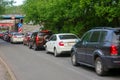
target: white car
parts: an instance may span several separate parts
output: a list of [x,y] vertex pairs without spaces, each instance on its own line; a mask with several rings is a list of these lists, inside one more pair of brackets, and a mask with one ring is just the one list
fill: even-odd
[[16,43],[21,42],[22,43],[23,42],[24,34],[22,33],[15,32],[11,34],[10,42],[12,43]]
[[64,53],[64,54],[71,51],[72,46],[79,40],[80,40],[75,34],[69,33],[61,33],[59,34],[53,34],[50,38],[46,43],[45,46],[47,53],[50,52],[54,53],[54,56],[57,57],[59,55]]

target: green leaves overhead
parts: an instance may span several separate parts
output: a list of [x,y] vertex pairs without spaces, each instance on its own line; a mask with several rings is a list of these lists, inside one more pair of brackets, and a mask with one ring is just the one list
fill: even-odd
[[7,1],[9,0],[0,0],[0,14],[4,14],[6,9],[6,5],[8,7],[9,6],[13,6],[11,5],[15,2],[12,0]]
[[45,22],[45,28],[49,28],[50,29],[55,30],[55,32],[72,32],[78,34],[83,34],[79,31],[85,31],[93,27],[100,26],[119,26],[120,18],[120,0],[26,0],[23,6],[23,9],[26,15],[27,22],[28,21],[34,21],[36,23]]

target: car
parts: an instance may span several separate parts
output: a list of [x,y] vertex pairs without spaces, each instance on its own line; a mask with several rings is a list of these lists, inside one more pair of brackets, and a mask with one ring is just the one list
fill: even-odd
[[49,52],[55,53],[54,54],[55,58],[56,57],[60,55],[61,54],[68,54],[71,50],[72,46],[79,40],[79,37],[74,34],[70,33],[61,33],[57,34],[53,34],[50,38],[46,43],[45,46],[47,54]]
[[18,33],[15,31],[8,31],[8,33],[6,35],[6,39],[5,40],[9,42],[10,42],[11,36],[12,38],[12,33]]
[[23,43],[24,45],[28,45],[30,40],[30,37],[32,33],[31,32],[27,32],[24,36]]
[[4,32],[0,32],[0,37],[2,40],[4,33]]
[[116,68],[120,68],[120,42],[119,44],[120,40],[120,28],[116,28],[102,27],[98,27],[94,28],[88,31],[82,36],[81,41],[78,42],[72,47],[71,52],[71,61],[74,66],[78,66],[76,65],[80,64],[88,66],[95,68],[96,74],[101,76],[106,75],[109,70],[112,69]]
[[43,49],[44,49],[44,45],[45,45],[47,39],[52,35],[52,31],[48,30],[40,30],[42,31],[34,32],[33,32],[30,38],[29,45],[30,50],[32,47],[34,50]]
[[22,33],[17,32],[13,32],[11,33],[10,42],[13,43],[23,43],[24,34]]
[[8,41],[8,36],[9,32],[4,32],[3,36],[3,40]]

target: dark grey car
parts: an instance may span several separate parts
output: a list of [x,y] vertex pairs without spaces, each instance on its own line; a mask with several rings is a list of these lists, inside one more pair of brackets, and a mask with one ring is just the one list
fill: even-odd
[[99,28],[92,29],[85,33],[81,39],[82,40],[78,42],[78,43],[74,45],[71,51],[71,58],[72,64],[75,66],[79,64],[77,63],[82,64],[95,68],[97,74],[103,76],[101,75],[105,75],[108,70],[114,68],[120,68],[120,28],[113,28],[101,27]]

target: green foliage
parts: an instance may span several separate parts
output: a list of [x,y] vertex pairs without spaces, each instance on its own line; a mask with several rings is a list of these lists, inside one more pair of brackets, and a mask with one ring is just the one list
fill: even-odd
[[15,2],[12,0],[8,0],[10,1],[6,0],[0,0],[0,14],[4,14],[6,9],[6,7],[13,6],[11,5]]
[[8,6],[10,7],[6,7],[5,14],[23,14],[22,7],[23,6]]
[[25,2],[23,6],[24,13],[26,14],[26,21],[32,21],[36,23],[37,24],[41,23],[39,22],[43,22],[45,23],[44,25],[46,29],[50,29],[57,33],[60,32],[71,32],[76,34],[80,36],[86,31],[94,27],[99,26],[114,26],[112,27],[120,26],[119,21],[120,23],[120,0],[25,0]]

